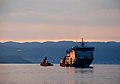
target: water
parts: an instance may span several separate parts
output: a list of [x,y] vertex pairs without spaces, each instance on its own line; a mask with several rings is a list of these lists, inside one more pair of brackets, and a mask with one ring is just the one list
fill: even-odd
[[38,64],[1,64],[0,67],[0,84],[120,84],[120,65],[91,65],[95,68],[91,69],[85,69],[70,67],[69,68],[61,67],[60,66],[56,64],[57,65],[47,67],[43,67]]

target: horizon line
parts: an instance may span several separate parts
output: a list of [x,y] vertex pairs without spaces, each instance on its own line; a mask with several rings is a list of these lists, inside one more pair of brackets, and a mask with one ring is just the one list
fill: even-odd
[[[10,42],[23,43],[28,43],[26,42],[30,43],[35,42],[41,43],[50,42],[61,42],[65,41],[66,42],[68,41],[71,42],[69,41],[74,42],[83,42],[79,40],[80,41],[72,40],[52,40],[40,41],[33,40],[31,41],[16,41],[12,40],[8,40],[6,41],[0,41],[2,43]],[[108,41],[89,41],[85,40],[84,42],[120,42],[120,41],[116,41],[112,40]]]

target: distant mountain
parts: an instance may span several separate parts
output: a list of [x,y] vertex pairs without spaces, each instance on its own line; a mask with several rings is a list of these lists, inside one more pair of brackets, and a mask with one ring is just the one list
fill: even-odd
[[[64,57],[65,55],[66,50],[76,45],[80,45],[80,42],[74,43],[76,42],[68,41],[61,41],[59,42],[42,42],[44,43],[36,42],[27,42],[23,43],[11,42],[0,42],[0,63],[40,63],[41,60],[46,56],[48,57],[48,61],[52,62],[53,63],[59,63],[60,58]],[[104,64],[120,64],[120,42],[85,42],[86,46],[90,46],[95,47],[94,56],[95,59],[94,59],[93,63]]]
[[0,63],[33,63],[31,61],[24,59],[23,58],[19,56],[13,56],[15,55],[11,56],[3,56],[5,57],[0,56]]

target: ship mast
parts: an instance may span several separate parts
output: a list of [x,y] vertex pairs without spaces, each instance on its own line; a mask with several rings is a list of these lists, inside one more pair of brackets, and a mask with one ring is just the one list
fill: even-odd
[[84,42],[82,37],[82,42],[81,46],[84,47]]

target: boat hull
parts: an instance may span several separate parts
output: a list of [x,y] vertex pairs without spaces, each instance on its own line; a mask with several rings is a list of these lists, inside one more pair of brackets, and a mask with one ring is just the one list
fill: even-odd
[[77,60],[71,65],[75,67],[88,68],[90,67],[90,65],[92,62],[94,58],[77,58],[79,59],[75,59]]
[[39,65],[44,66],[53,66],[53,64],[49,63],[44,63],[46,64],[42,63]]

